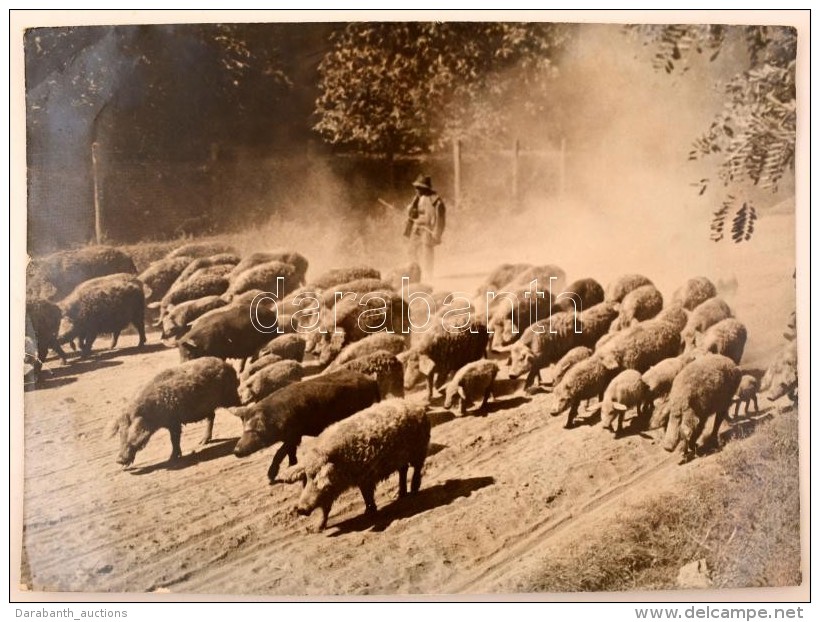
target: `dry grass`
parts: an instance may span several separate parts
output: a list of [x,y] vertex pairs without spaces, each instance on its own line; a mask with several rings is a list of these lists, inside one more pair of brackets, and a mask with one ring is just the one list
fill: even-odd
[[592,533],[581,534],[566,543],[533,575],[524,580],[516,589],[534,592],[617,591],[643,589],[673,589],[680,566],[703,557],[713,571],[714,584],[717,588],[796,585],[800,583],[800,549],[797,412],[791,410],[761,425],[753,435],[740,441],[729,443],[717,457],[717,466],[687,479],[680,490],[656,495],[623,510],[608,524]]

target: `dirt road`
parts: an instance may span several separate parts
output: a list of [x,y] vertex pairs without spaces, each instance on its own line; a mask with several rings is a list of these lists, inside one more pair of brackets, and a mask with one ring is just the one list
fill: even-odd
[[[155,434],[129,471],[116,465],[117,440],[106,436],[105,426],[153,375],[178,363],[178,353],[159,344],[155,332],[144,351],[135,351],[135,335],[123,335],[119,350],[106,351],[101,340],[92,359],[63,367],[52,361],[42,387],[25,394],[24,533],[23,581],[32,590],[99,592],[109,591],[279,595],[493,593],[511,584],[540,558],[538,554],[628,500],[670,485],[712,461],[710,456],[681,467],[648,435],[629,435],[616,441],[598,426],[582,425],[572,430],[563,430],[564,418],[548,415],[551,395],[511,396],[492,403],[486,416],[455,417],[438,406],[431,409],[432,443],[419,495],[396,501],[397,476],[381,484],[376,492],[379,511],[373,520],[364,517],[359,491],[348,491],[334,505],[326,531],[315,535],[306,529],[317,517],[300,518],[291,511],[301,490],[297,486],[267,483],[266,474],[273,448],[239,460],[230,453],[241,431],[240,421],[224,411],[217,415],[212,444],[198,448],[202,423],[183,429],[183,460],[169,468],[170,441],[166,430]],[[795,301],[788,248],[791,218],[784,218],[768,242],[745,250],[731,265],[741,287],[726,299],[750,330],[743,364],[764,367],[774,352]],[[442,286],[474,288],[477,283],[454,280]],[[314,439],[306,438],[299,452],[302,456]]]
[[[363,504],[357,491],[346,492],[334,506],[327,530],[317,535],[306,530],[316,519],[298,517],[290,511],[299,493],[298,486],[266,483],[266,470],[273,451],[268,449],[240,461],[230,451],[241,430],[240,422],[224,412],[217,417],[213,443],[197,447],[202,424],[189,425],[183,432],[183,460],[171,468],[164,462],[171,450],[167,431],[157,432],[129,471],[115,464],[116,439],[106,437],[105,425],[153,374],[177,363],[177,352],[155,345],[142,352],[132,350],[133,336],[126,336],[123,349],[102,352],[93,360],[55,368],[42,389],[26,393],[25,550],[32,589],[68,591],[164,591],[198,593],[290,595],[487,592],[516,570],[540,547],[591,513],[602,511],[662,472],[679,474],[676,462],[647,435],[634,435],[615,440],[598,426],[583,425],[573,430],[563,430],[564,418],[548,416],[551,395],[511,396],[492,403],[487,415],[455,418],[439,407],[430,411],[434,427],[421,493],[397,502],[397,477],[381,484],[377,492],[378,513],[373,521],[362,516]],[[306,437],[300,455],[314,440]]]

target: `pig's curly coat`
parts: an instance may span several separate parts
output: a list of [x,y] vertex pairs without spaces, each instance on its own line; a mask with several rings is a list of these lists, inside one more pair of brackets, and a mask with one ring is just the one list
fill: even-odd
[[170,289],[192,261],[190,257],[174,257],[161,259],[150,264],[138,277],[151,291],[151,295],[146,300],[148,303],[160,301]]
[[684,444],[684,461],[694,457],[696,443],[706,421],[712,414],[716,414],[711,436],[711,442],[717,445],[719,428],[723,418],[727,415],[742,377],[741,371],[731,359],[722,355],[710,353],[697,358],[685,366],[673,382],[668,401],[664,407],[667,424],[664,440],[664,450],[673,451],[681,440]]
[[304,374],[304,370],[300,363],[292,360],[282,360],[277,362],[273,362],[258,370],[245,379],[239,389],[240,398],[243,404],[247,404],[253,401],[257,401],[290,384],[301,380]]
[[648,320],[656,316],[663,309],[663,296],[653,285],[644,285],[633,290],[624,297],[620,305],[618,318],[613,322],[610,330],[614,332],[628,328],[636,322]]
[[303,473],[307,483],[297,506],[301,513],[308,513],[321,506],[323,513],[320,529],[324,527],[333,501],[344,491],[352,487],[359,487],[362,492],[368,514],[376,511],[374,492],[376,485],[396,471],[400,474],[399,497],[406,493],[406,475],[410,465],[414,469],[411,493],[419,490],[421,482],[421,472],[427,455],[431,431],[431,425],[422,405],[409,403],[400,399],[392,399],[374,405],[332,425],[319,435],[302,471],[297,470],[288,477],[292,481]]
[[356,266],[352,267],[336,268],[323,273],[308,284],[307,289],[319,292],[329,289],[343,283],[365,278],[380,279],[381,275],[380,271],[370,267],[364,266]]
[[345,346],[339,354],[330,364],[325,371],[332,371],[353,360],[364,357],[379,351],[387,351],[394,355],[398,355],[405,350],[407,341],[403,335],[384,332],[380,332],[368,336],[358,341]]
[[260,355],[274,354],[284,359],[292,360],[300,363],[303,361],[306,348],[306,343],[302,335],[295,333],[287,333],[278,335],[266,344],[260,351]]
[[701,336],[696,341],[697,348],[716,354],[721,354],[732,359],[736,364],[740,364],[747,338],[747,330],[744,324],[733,318],[727,318],[713,325]]
[[89,353],[97,335],[113,333],[114,337],[111,347],[115,347],[118,334],[131,323],[138,330],[140,347],[145,343],[144,315],[145,311],[145,294],[143,285],[133,274],[121,273],[92,279],[81,284],[59,304],[63,317],[58,341],[65,343],[79,337],[81,349],[85,355]]
[[191,324],[197,319],[210,311],[224,307],[229,304],[218,296],[213,295],[197,299],[186,301],[177,305],[169,305],[160,323],[161,324],[161,339],[181,337],[189,329]]
[[[234,296],[255,289],[278,294],[282,298],[296,289],[299,285],[301,276],[297,274],[295,267],[288,263],[274,260],[253,267],[240,273],[232,278],[226,292],[226,296]],[[281,291],[277,290],[279,277],[283,280]]]
[[704,332],[711,326],[724,319],[733,317],[732,309],[720,298],[714,297],[705,301],[696,307],[690,312],[688,320],[684,328],[681,332],[685,342],[689,346],[693,345],[697,334]]
[[639,274],[627,274],[620,277],[609,283],[605,292],[605,300],[613,302],[621,302],[627,294],[641,286],[649,285],[653,285],[652,281],[646,276]]
[[57,252],[35,260],[31,261],[27,268],[27,278],[33,282],[42,282],[44,286],[42,296],[54,301],[62,299],[81,283],[90,279],[112,274],[125,273],[136,275],[137,271],[132,258],[121,250],[107,246],[89,246],[83,248]]
[[237,392],[238,382],[236,373],[230,365],[217,358],[207,357],[187,362],[159,373],[141,390],[123,413],[112,422],[109,431],[112,435],[120,433],[120,453],[118,461],[126,465],[133,463],[135,454],[145,446],[153,433],[160,428],[167,428],[171,433],[173,449],[171,459],[180,458],[179,436],[181,425],[205,419],[209,421],[203,442],[210,440],[216,407],[238,406],[239,400]]
[[181,283],[178,279],[165,294],[159,304],[160,312],[160,318],[163,319],[170,305],[177,305],[187,301],[199,299],[208,296],[220,296],[225,293],[229,285],[227,278],[223,275],[207,273],[190,277]]
[[617,371],[608,368],[596,353],[591,356],[582,360],[569,369],[553,391],[553,402],[551,410],[551,415],[556,416],[568,409],[568,415],[565,427],[572,428],[581,401],[597,397],[600,401],[610,380],[616,375]]
[[639,372],[635,370],[629,369],[621,372],[610,381],[605,391],[601,405],[601,423],[604,428],[612,429],[612,422],[617,417],[617,426],[615,430],[616,434],[620,433],[622,429],[624,413],[623,408],[629,409],[635,407],[639,418],[647,412],[644,407],[649,398],[648,389]]
[[244,258],[236,265],[229,278],[232,280],[244,272],[259,265],[273,261],[277,261],[289,264],[293,266],[295,271],[294,278],[296,278],[300,284],[303,284],[309,264],[308,260],[298,252],[287,250],[280,251],[256,252],[251,254]]
[[392,397],[404,397],[404,382],[403,365],[391,352],[384,350],[377,351],[344,363],[342,367],[374,378],[378,384],[381,398]]
[[445,391],[444,407],[449,409],[453,406],[456,398],[460,398],[459,410],[463,415],[468,405],[479,403],[484,406],[491,393],[493,383],[499,371],[499,365],[494,361],[482,359],[468,364],[459,369],[448,384]]
[[686,283],[673,292],[672,303],[678,303],[684,308],[690,311],[694,310],[697,306],[709,299],[717,296],[717,287],[705,276],[689,278]]
[[596,352],[611,369],[634,369],[641,372],[648,370],[651,366],[666,358],[674,357],[681,353],[681,338],[674,326],[667,322],[659,322],[655,320],[650,320],[636,325],[619,333],[603,347]]
[[435,324],[429,332],[424,333],[417,345],[402,355],[401,359],[405,366],[405,388],[409,389],[424,376],[427,380],[427,399],[431,399],[434,386],[441,386],[451,374],[467,364],[483,357],[486,351],[489,338],[487,327],[482,321],[476,319],[464,329],[456,332],[448,330],[440,324]]
[[600,339],[607,334],[612,323],[618,316],[618,309],[616,303],[605,301],[594,305],[578,313],[578,317],[583,328],[582,333],[578,336],[579,344],[590,348],[594,348]]
[[572,366],[590,357],[593,353],[591,349],[585,346],[577,346],[568,352],[556,363],[552,372],[552,384],[557,385],[562,379]]
[[525,386],[529,386],[538,379],[540,369],[556,362],[574,347],[582,345],[581,341],[585,331],[585,327],[581,318],[570,312],[559,312],[546,319],[538,321],[527,328],[519,339],[510,348],[511,378],[527,374]]
[[228,275],[233,268],[240,260],[240,256],[230,253],[221,253],[209,256],[195,259],[186,266],[180,274],[177,280],[179,282],[183,282],[194,274],[199,270],[206,268],[211,268],[217,266],[231,266],[222,275]]

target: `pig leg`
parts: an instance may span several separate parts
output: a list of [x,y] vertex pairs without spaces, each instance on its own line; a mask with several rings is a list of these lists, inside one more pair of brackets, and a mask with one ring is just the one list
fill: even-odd
[[420,490],[422,474],[422,469],[424,461],[424,457],[421,460],[413,464],[413,476],[411,482],[411,487],[410,489],[411,493],[416,493]]
[[289,450],[288,449],[288,454],[289,466],[293,466],[297,464],[297,450],[296,446],[291,446]]
[[144,323],[144,314],[141,309],[138,316],[133,323],[138,333],[139,337],[138,347],[140,348],[146,343],[146,339]]
[[370,482],[366,482],[359,485],[360,490],[365,503],[366,510],[366,514],[372,514],[376,513],[377,509],[374,496],[375,494],[375,485]]
[[439,372],[436,372],[436,376],[435,389],[438,394],[446,383],[448,374],[443,374]]
[[320,505],[319,509],[320,511],[320,520],[316,527],[316,531],[322,531],[326,526],[332,501],[331,499],[330,501],[324,504]]
[[181,425],[178,421],[170,424],[168,428],[170,434],[172,446],[172,452],[168,461],[173,462],[182,457],[180,442],[181,438]]
[[574,400],[569,410],[567,420],[565,426],[566,429],[570,429],[574,427],[574,418],[577,414],[578,408],[580,404],[580,400]]
[[682,435],[685,441],[684,447],[683,462],[687,462],[691,460],[696,456],[697,442],[704,428],[707,418],[699,417],[693,414],[685,414],[681,425],[684,432]]
[[405,464],[399,468],[399,491],[398,495],[400,498],[406,496],[407,492],[407,476],[409,468],[409,465]]
[[[755,410],[755,414],[759,414],[760,411],[759,410],[757,398],[757,397],[756,393],[752,398],[754,404]],[[747,408],[748,410],[748,405]]]
[[275,453],[268,471],[268,478],[271,485],[275,482],[279,469],[280,464],[284,460],[285,456],[290,454],[291,452],[295,453],[295,446],[292,446],[284,442],[277,450]]
[[52,349],[56,352],[64,365],[67,364],[67,358],[65,353],[58,342],[54,340],[51,345]]
[[[742,400],[738,399],[736,403],[736,405],[734,413],[733,418],[737,418],[738,416],[741,405]],[[748,401],[746,404],[746,411],[748,414]]]
[[113,349],[116,347],[120,333],[120,331],[114,331],[112,335],[112,342],[109,349]]
[[709,440],[709,444],[716,449],[719,448],[719,429],[721,424],[726,417],[728,413],[724,410],[716,413],[711,434]]
[[205,431],[199,445],[204,445],[209,443],[212,439],[213,428],[215,417],[215,413],[211,413],[211,414],[206,420],[206,426]]
[[87,356],[91,353],[94,341],[96,340],[97,334],[93,332],[92,334],[81,337],[80,341],[80,345],[81,351],[82,356]]
[[617,424],[615,432],[615,438],[619,438],[621,436],[623,427],[624,411],[619,409],[617,419]]
[[487,407],[487,405],[492,393],[492,386],[489,386],[485,392],[483,400],[480,407],[480,411]]
[[432,398],[434,386],[434,373],[432,372],[426,377],[427,383],[427,402],[431,402]]
[[540,385],[540,370],[534,367],[529,373],[525,382],[525,388],[532,386],[536,386]]

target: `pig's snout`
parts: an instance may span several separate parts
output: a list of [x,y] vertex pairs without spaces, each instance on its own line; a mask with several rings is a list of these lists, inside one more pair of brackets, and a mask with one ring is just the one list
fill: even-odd
[[233,450],[233,454],[237,457],[240,458],[248,456],[263,447],[264,445],[256,435],[245,433],[236,444]]
[[310,515],[311,511],[310,509],[306,507],[301,505],[297,505],[294,509],[297,515],[303,516],[307,516]]

